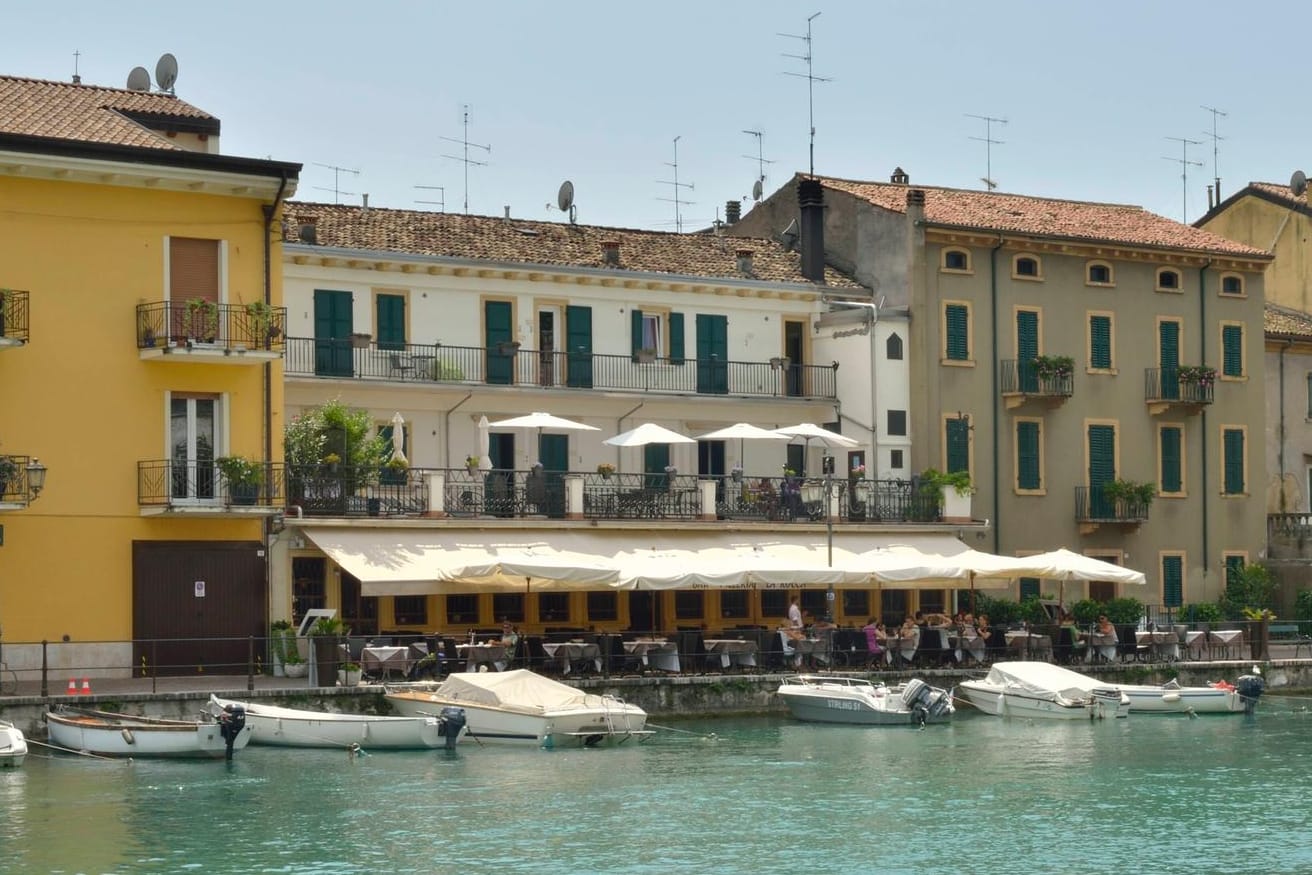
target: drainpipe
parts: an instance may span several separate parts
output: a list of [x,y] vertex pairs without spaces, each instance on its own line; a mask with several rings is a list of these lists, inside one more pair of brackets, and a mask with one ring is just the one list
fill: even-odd
[[[1201,453],[1202,469],[1202,493],[1203,497],[1202,518],[1202,568],[1205,581],[1210,565],[1209,518],[1210,497],[1207,486],[1208,458],[1207,450],[1209,433],[1207,422],[1207,411],[1205,406],[1201,412],[1202,448]],[[1211,258],[1199,269],[1200,313],[1200,365],[1205,364],[1206,338],[1207,334],[1206,321],[1206,301],[1207,297],[1205,275],[1213,262]]]
[[459,402],[444,413],[444,451],[443,455],[444,461],[444,467],[451,468],[450,457],[450,415],[456,410],[467,402],[472,396],[472,392],[468,392]]
[[[621,434],[624,430],[622,424],[624,420],[628,418],[640,409],[646,405],[644,400],[617,418],[616,434]],[[615,463],[619,471],[620,460],[620,447],[615,447]]]
[[1005,243],[1005,237],[1001,235],[990,251],[991,334],[992,390],[992,433],[993,521],[993,550],[996,554],[1001,548],[1000,477],[999,429],[1000,418],[996,406],[1000,403],[999,390],[999,364],[996,358],[998,346],[998,308],[997,253]]
[[[263,226],[263,301],[267,307],[271,305],[272,263],[272,224],[288,184],[287,171],[282,171],[278,190],[272,204],[262,204]],[[273,450],[272,423],[272,363],[265,361],[262,366],[262,404],[263,458],[266,463],[271,463]],[[273,619],[272,597],[273,581],[272,551],[269,540],[273,526],[272,518],[266,517],[262,521],[262,544],[265,561],[265,576],[266,618]],[[265,487],[266,495],[270,485],[266,482]]]
[[1279,422],[1278,461],[1280,492],[1280,512],[1287,512],[1284,486],[1286,473],[1285,460],[1286,418],[1285,411],[1286,407],[1285,396],[1285,355],[1294,341],[1290,338],[1285,340],[1279,354],[1278,378],[1279,382]]

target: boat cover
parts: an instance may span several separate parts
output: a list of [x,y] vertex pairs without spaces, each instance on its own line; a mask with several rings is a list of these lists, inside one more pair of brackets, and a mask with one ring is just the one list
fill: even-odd
[[447,700],[498,707],[506,707],[544,712],[595,707],[598,698],[528,670],[517,669],[501,672],[469,672],[453,673],[437,688],[436,695]]

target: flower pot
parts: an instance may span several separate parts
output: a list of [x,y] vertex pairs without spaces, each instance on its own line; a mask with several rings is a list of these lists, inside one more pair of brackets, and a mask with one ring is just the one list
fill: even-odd
[[287,678],[304,678],[308,673],[308,663],[302,662],[296,663],[284,663],[283,670]]
[[359,685],[362,677],[362,671],[358,670],[350,671],[338,669],[338,684],[347,687]]
[[942,505],[942,517],[945,522],[969,522],[971,518],[971,494],[961,495],[956,489],[949,487],[944,490]]
[[366,498],[366,506],[367,514],[372,517],[376,517],[380,516],[381,510],[381,499],[377,498]]
[[253,484],[235,483],[230,485],[229,490],[231,503],[235,505],[250,506],[254,505],[257,500],[259,492],[259,483]]

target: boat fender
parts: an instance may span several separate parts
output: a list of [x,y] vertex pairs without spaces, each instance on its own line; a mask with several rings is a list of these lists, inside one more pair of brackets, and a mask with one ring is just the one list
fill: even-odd
[[135,737],[129,728],[125,727],[121,729],[121,735],[126,744],[131,745],[135,743]]
[[1181,701],[1181,697],[1179,692],[1171,691],[1163,694],[1161,698],[1163,702],[1170,704],[1175,704]]

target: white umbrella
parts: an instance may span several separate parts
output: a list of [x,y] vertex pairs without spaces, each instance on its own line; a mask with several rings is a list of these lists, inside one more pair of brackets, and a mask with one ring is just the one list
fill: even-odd
[[399,464],[409,464],[403,449],[405,421],[400,413],[396,412],[390,421],[392,426],[391,436],[392,452],[391,459],[399,460]]
[[479,457],[478,468],[484,472],[491,471],[492,463],[490,459],[490,423],[484,414],[478,421],[478,447]]
[[815,440],[823,446],[829,448],[851,448],[859,445],[859,441],[824,428],[813,423],[800,423],[794,426],[776,429],[774,431],[791,439],[799,437],[804,439],[804,450],[803,461],[808,457],[810,440]]
[[645,423],[633,429],[603,440],[603,444],[619,447],[634,447],[655,444],[696,443],[696,440],[663,427],[652,423]]
[[788,441],[788,437],[773,431],[749,424],[740,422],[740,423],[698,436],[702,439],[719,440],[736,439],[740,440],[740,448],[739,463],[741,466],[745,453],[745,441],[749,439],[756,440],[777,440]]
[[[508,428],[536,428],[538,433],[538,447],[540,447],[540,439],[544,429],[597,431],[601,429],[594,426],[556,416],[545,412],[534,412],[529,414],[489,423],[491,427]],[[539,450],[535,446],[535,452]]]

